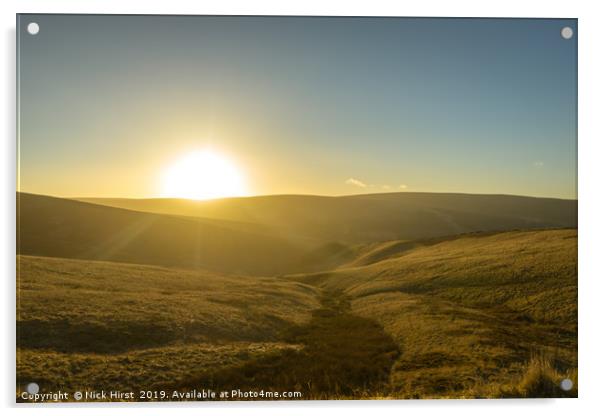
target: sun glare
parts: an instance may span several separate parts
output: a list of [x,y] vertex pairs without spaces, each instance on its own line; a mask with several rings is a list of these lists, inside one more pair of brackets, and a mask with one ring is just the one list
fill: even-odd
[[241,173],[233,163],[222,155],[211,150],[200,150],[188,154],[178,160],[165,171],[162,178],[162,195],[168,197],[183,198],[201,200],[227,197],[242,196],[247,194],[244,178]]

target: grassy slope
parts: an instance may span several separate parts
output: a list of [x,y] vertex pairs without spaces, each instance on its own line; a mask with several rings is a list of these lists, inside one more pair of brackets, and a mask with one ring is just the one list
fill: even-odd
[[297,345],[275,342],[231,342],[227,343],[193,343],[127,351],[114,354],[76,353],[64,353],[48,350],[20,349],[17,356],[18,386],[21,390],[30,381],[35,380],[46,392],[61,389],[65,391],[104,390],[136,391],[140,389],[149,390],[159,390],[179,379],[190,379],[196,377],[200,369],[210,368],[215,371],[240,365],[260,357],[278,355],[285,351],[298,349]]
[[305,195],[281,195],[201,201],[170,199],[85,199],[91,202],[142,211],[239,221],[265,225],[285,235],[320,244],[338,242],[350,245],[390,240],[406,240],[450,235],[475,231],[502,230],[547,227],[576,227],[577,211],[577,201],[502,195],[484,195],[433,193],[407,193],[403,192],[335,197],[328,197]]
[[302,284],[267,278],[221,276],[207,273],[149,266],[23,256],[18,256],[19,283],[17,321],[18,341],[17,372],[20,385],[32,380],[39,381],[45,390],[82,386],[101,388],[134,387],[152,387],[153,383],[173,381],[208,365],[214,368],[294,346],[277,342],[282,328],[305,323],[310,319],[312,310],[319,306],[315,289]]
[[[314,380],[313,389],[328,390],[321,396],[314,390],[314,397],[434,397],[559,396],[558,379],[567,375],[575,379],[577,363],[576,310],[576,230],[549,230],[467,235],[446,240],[419,242],[409,248],[405,243],[369,247],[365,253],[381,253],[360,261],[365,265],[321,273],[291,276],[287,279],[218,276],[205,273],[144,266],[20,256],[19,326],[20,340],[18,371],[19,381],[44,380],[49,385],[76,385],[83,381],[99,388],[113,382],[125,386],[148,386],[147,379],[159,386],[196,386],[195,382],[252,385],[263,379],[273,387],[295,387],[290,370],[302,381]],[[351,345],[353,360],[340,360],[340,350]],[[387,340],[389,336],[396,346],[380,349],[387,341],[363,344],[366,339]],[[359,382],[370,374],[375,384],[366,390]],[[191,361],[187,368],[179,354]],[[210,358],[214,349],[219,359]],[[389,361],[390,373],[383,367]]]
[[[340,291],[350,297],[353,312],[363,317],[377,320],[398,343],[401,354],[392,370],[390,382],[395,394],[404,397],[503,395],[521,395],[507,386],[520,383],[516,379],[531,370],[529,362],[542,356],[558,374],[575,371],[577,364],[577,278],[576,274],[577,248],[575,230],[550,230],[467,236],[411,249],[402,244],[398,257],[392,252],[387,253],[389,258],[366,266],[343,269],[332,272],[292,277],[331,291]],[[485,390],[497,385],[498,390]],[[388,242],[382,248],[391,249]]]
[[176,342],[257,341],[274,340],[279,329],[285,322],[296,323],[309,319],[311,309],[317,306],[314,289],[306,285],[269,278],[222,276],[208,273],[148,266],[22,256],[18,256],[19,292],[18,324],[20,345],[25,347],[48,348],[61,351],[113,352],[135,348],[159,346]]
[[413,295],[445,299],[468,307],[495,306],[522,313],[531,319],[576,324],[576,306],[573,302],[576,294],[577,235],[575,230],[548,230],[544,231],[518,231],[488,235],[476,234],[442,241],[438,244],[423,246],[407,251],[401,251],[400,256],[389,258],[367,266],[341,269],[328,274],[321,286],[341,290],[355,298],[377,294],[402,292]]

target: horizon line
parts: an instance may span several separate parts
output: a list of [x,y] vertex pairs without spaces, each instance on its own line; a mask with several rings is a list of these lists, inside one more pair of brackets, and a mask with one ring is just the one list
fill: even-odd
[[94,197],[90,196],[86,197],[78,196],[62,196],[22,191],[17,190],[16,194],[26,194],[56,198],[74,200],[137,200],[141,201],[146,200],[175,200],[195,202],[199,203],[228,200],[241,199],[278,197],[305,197],[328,198],[343,198],[367,196],[384,195],[416,194],[457,195],[484,196],[498,196],[543,199],[552,199],[570,201],[578,201],[578,197],[572,198],[568,198],[545,196],[539,196],[499,193],[490,193],[450,192],[401,191],[389,192],[379,192],[352,194],[336,195],[304,194],[284,193],[238,196],[202,199],[198,199],[175,197],[114,197],[102,196]]

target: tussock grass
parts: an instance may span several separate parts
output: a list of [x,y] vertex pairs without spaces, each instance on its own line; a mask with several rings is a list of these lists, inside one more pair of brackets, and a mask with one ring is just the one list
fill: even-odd
[[568,378],[577,381],[576,374],[573,370],[562,375],[557,369],[553,367],[551,360],[545,358],[540,356],[534,358],[527,364],[526,369],[519,382],[515,390],[518,396],[523,397],[540,397],[544,398],[551,397],[576,397],[577,389],[575,384],[572,392],[565,392],[560,386],[563,379]]
[[[478,384],[473,387],[470,392],[472,396],[477,397],[502,398],[574,398],[578,397],[578,382],[577,369],[573,368],[562,370],[558,368],[554,365],[554,360],[542,353],[533,355],[531,359],[522,367],[521,372],[512,379],[505,383]],[[565,379],[569,379],[573,384],[572,388],[568,391],[561,388],[561,382]]]

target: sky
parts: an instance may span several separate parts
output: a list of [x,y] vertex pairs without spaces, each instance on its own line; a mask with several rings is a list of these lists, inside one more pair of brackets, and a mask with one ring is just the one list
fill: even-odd
[[[20,15],[18,27],[19,156],[18,191],[68,197],[167,197],[163,179],[185,156],[208,149],[226,160],[243,178],[246,195],[281,194],[340,195],[381,192],[454,192],[576,198],[577,118],[577,21],[573,19],[474,19],[157,16]],[[183,187],[213,180],[220,187],[219,172],[203,170]],[[40,33],[31,36],[25,29],[30,22],[39,23]],[[574,35],[570,40],[561,37],[561,28],[572,27]]]

